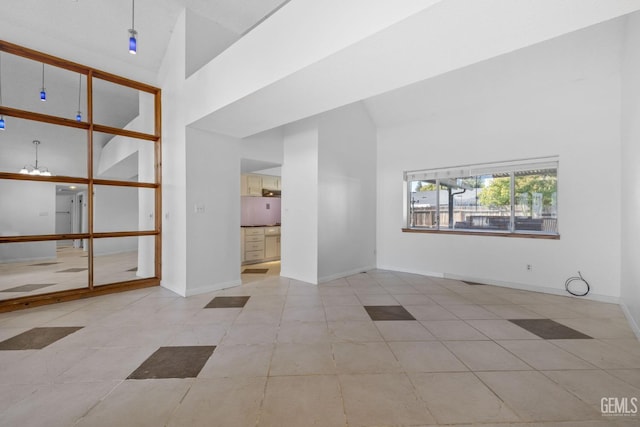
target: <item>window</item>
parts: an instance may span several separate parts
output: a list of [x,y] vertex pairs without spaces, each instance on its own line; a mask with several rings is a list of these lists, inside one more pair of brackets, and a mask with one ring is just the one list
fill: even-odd
[[466,233],[486,233],[535,236],[558,236],[557,213],[558,158],[541,159],[503,163],[485,164],[448,168],[405,172],[406,199],[405,210],[406,231],[436,231]]

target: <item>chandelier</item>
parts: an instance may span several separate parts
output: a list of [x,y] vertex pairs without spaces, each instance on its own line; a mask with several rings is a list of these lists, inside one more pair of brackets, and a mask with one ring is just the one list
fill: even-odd
[[19,173],[24,174],[34,175],[47,176],[52,176],[51,172],[45,167],[39,166],[38,159],[38,146],[42,143],[38,140],[34,140],[33,143],[35,147],[36,154],[35,159],[35,166],[31,165],[27,166],[26,165],[21,169]]

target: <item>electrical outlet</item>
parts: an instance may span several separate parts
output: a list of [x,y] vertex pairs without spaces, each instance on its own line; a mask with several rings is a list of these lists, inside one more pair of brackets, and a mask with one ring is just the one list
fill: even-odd
[[531,265],[533,264],[527,264],[526,267],[527,271],[532,271],[533,266]]

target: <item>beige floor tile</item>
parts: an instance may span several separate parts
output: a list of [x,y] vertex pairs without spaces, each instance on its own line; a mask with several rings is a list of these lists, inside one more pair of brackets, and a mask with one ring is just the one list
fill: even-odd
[[274,325],[279,325],[282,315],[282,308],[277,309],[256,309],[250,310],[244,309],[234,321],[234,325],[243,324],[251,324]]
[[409,375],[419,394],[426,403],[429,409],[438,422],[446,424],[469,422],[499,422],[518,421],[519,419],[516,414],[472,373],[417,373]]
[[512,372],[480,372],[476,374],[489,387],[523,420],[536,421],[564,421],[598,419],[602,421],[601,414],[549,379],[539,372],[531,371],[516,371]]
[[478,305],[474,304],[463,304],[459,305],[447,305],[446,309],[461,319],[498,319],[499,316]]
[[415,321],[377,321],[375,324],[385,341],[422,341],[433,340],[437,339],[419,322]]
[[322,307],[322,298],[316,295],[298,295],[289,293],[286,299],[285,308],[304,307]]
[[326,321],[325,310],[322,306],[298,307],[293,307],[285,306],[284,310],[282,314],[282,322],[304,321],[307,322],[322,322]]
[[308,343],[327,342],[331,341],[329,330],[326,322],[308,322],[295,321],[291,322],[284,322],[281,324],[278,332],[277,341],[287,343]]
[[219,325],[195,324],[188,324],[179,327],[175,335],[168,341],[167,345],[174,346],[217,345],[218,345],[226,334],[228,327]]
[[298,427],[303,426],[334,427],[346,427],[346,422],[339,382],[337,376],[317,376],[270,377],[267,382],[266,390],[258,424],[259,427]]
[[266,382],[266,377],[260,378],[231,378],[199,379],[195,381],[182,401],[176,409],[167,425],[169,427],[201,427],[220,426],[255,427],[258,419]]
[[[615,397],[619,398],[626,397],[640,397],[640,389],[634,387],[602,370],[584,370],[582,371],[545,371],[542,373],[578,397],[583,401],[588,403],[593,406],[596,411],[600,411],[601,398]],[[640,423],[640,414],[638,420]]]
[[267,376],[274,348],[274,344],[255,344],[249,345],[241,344],[239,345],[224,345],[217,347],[212,355],[199,373],[198,378],[231,377],[254,377]]
[[89,411],[78,423],[77,427],[110,427],[126,423],[130,425],[155,427],[165,425],[174,411],[185,395],[195,380],[191,379],[155,379],[151,380],[127,380],[118,385],[112,392]]
[[100,382],[98,383],[78,383],[47,385],[40,388],[28,397],[13,405],[0,414],[0,425],[4,426],[37,427],[63,427],[74,426],[77,420],[81,418],[87,411],[117,386],[119,382]]
[[445,306],[454,305],[472,304],[472,301],[462,296],[455,294],[451,295],[431,295],[430,298],[437,303]]
[[332,349],[329,343],[300,344],[294,343],[277,343],[271,362],[269,376],[302,375],[333,374],[337,371],[333,358]]
[[430,305],[424,305],[406,306],[405,308],[418,320],[458,320],[458,317],[439,305],[432,304]]
[[96,382],[108,380],[124,380],[143,362],[152,354],[157,350],[157,347],[111,347],[97,349],[80,360],[72,364],[70,368],[55,378],[55,382]]
[[492,341],[448,341],[444,343],[461,361],[473,371],[500,371],[523,370],[530,370],[531,367],[508,351]]
[[355,294],[349,295],[323,295],[322,298],[323,304],[326,306],[340,306],[349,305],[362,306],[361,302]]
[[617,369],[640,368],[640,356],[621,350],[620,348],[599,340],[593,339],[576,339],[572,340],[553,340],[552,343],[598,367],[604,369]]
[[640,369],[617,369],[613,370],[608,370],[607,372],[612,375],[618,378],[635,387],[640,389]]
[[584,317],[584,315],[572,310],[565,304],[527,304],[520,306],[526,309],[536,313],[545,318],[559,319],[572,318]]
[[576,319],[555,319],[556,321],[590,336],[594,338],[608,339],[623,338],[629,338],[636,339],[634,334],[627,324],[621,327],[619,323],[611,319],[599,318],[578,318]]
[[565,370],[588,369],[597,369],[596,367],[545,340],[508,340],[497,342],[503,347],[520,358],[532,367],[538,370]]
[[388,294],[384,293],[385,294],[358,294],[358,298],[363,306],[389,305],[398,305],[397,299],[392,296]]
[[359,321],[370,320],[370,317],[362,306],[325,306],[326,320],[329,321],[347,321],[354,320]]
[[25,399],[27,399],[37,391],[43,385],[25,384],[0,384],[0,420],[2,420],[1,413],[13,405]]
[[226,345],[243,344],[262,344],[275,342],[278,329],[278,325],[266,324],[234,324],[229,330],[222,342]]
[[418,397],[411,383],[405,374],[364,374],[362,375],[340,375],[340,381],[342,388],[346,413],[349,426],[384,426],[428,424],[435,422],[423,401]]
[[516,325],[506,320],[468,320],[467,323],[478,330],[485,335],[494,340],[507,340],[514,339],[518,340],[527,339],[539,339],[541,338]]
[[332,347],[338,373],[376,373],[401,372],[402,368],[385,342],[364,342],[362,343],[333,343]]
[[535,312],[518,305],[508,304],[493,304],[491,305],[484,305],[483,307],[489,311],[504,319],[532,319],[543,318],[545,317]]
[[335,342],[370,342],[383,341],[383,339],[375,325],[372,321],[369,320],[365,321],[335,321],[327,322],[330,339]]
[[429,341],[425,342],[392,342],[388,343],[397,358],[406,372],[443,372],[466,371],[468,370],[462,362],[441,343],[436,341]]
[[[9,363],[2,363],[0,371],[0,384],[41,384],[54,382],[63,373],[97,351],[97,349],[81,348],[60,348],[54,349],[48,347],[33,353],[21,351],[15,351],[17,357]],[[0,359],[4,362],[11,359],[2,357]],[[19,359],[19,354],[23,355],[24,359]],[[14,353],[14,351],[4,351],[4,352]]]
[[421,322],[438,340],[487,340],[488,338],[477,330],[461,320],[434,320],[430,321],[423,321]]
[[242,309],[240,308],[216,308],[212,309],[203,309],[188,319],[186,323],[197,323],[218,324],[221,322],[229,323],[233,322],[240,313]]
[[429,305],[436,303],[426,295],[422,294],[395,294],[394,297],[400,304],[404,306],[415,305]]

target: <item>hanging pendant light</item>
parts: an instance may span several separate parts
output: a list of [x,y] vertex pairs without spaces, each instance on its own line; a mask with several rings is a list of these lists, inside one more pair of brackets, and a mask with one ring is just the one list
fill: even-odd
[[[2,100],[2,61],[1,63],[2,56],[2,52],[0,52],[0,106],[2,106],[3,105]],[[3,115],[0,115],[0,131],[4,131],[5,129],[5,121]]]
[[135,29],[134,21],[135,15],[135,0],[132,0],[132,25],[130,29],[128,31],[130,36],[129,39],[129,53],[135,55],[137,52],[137,32]]
[[45,100],[46,102],[46,94],[44,76],[44,63],[42,63],[42,84],[40,94],[40,100],[44,102]]
[[82,120],[81,105],[81,101],[82,81],[82,74],[79,75],[79,80],[78,99],[78,108],[76,116],[76,121],[81,122]]
[[34,144],[36,152],[35,161],[35,165],[28,165],[30,166],[25,165],[18,173],[24,174],[44,176],[52,176],[51,172],[45,167],[39,166],[38,157],[38,147],[41,143],[38,139],[31,142]]

